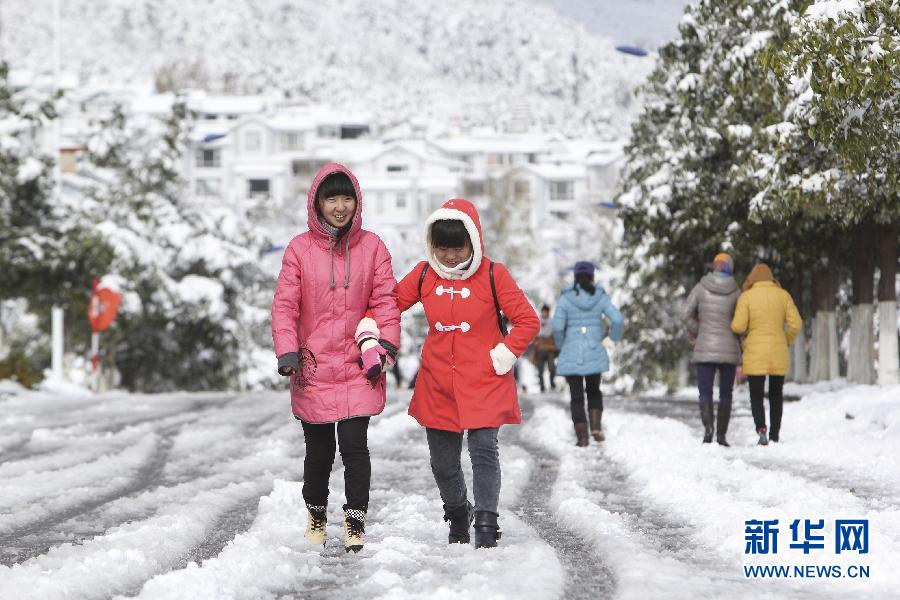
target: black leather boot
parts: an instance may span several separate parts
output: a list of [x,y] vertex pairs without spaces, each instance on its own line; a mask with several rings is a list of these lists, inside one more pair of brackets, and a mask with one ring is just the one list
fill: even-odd
[[700,411],[702,423],[705,429],[703,440],[703,443],[711,443],[715,431],[713,423],[713,406],[712,402],[700,402]]
[[717,429],[716,438],[718,444],[727,447],[731,445],[726,441],[726,436],[731,414],[732,404],[723,404],[720,402],[718,407],[717,422]]
[[496,547],[501,534],[497,520],[499,515],[497,513],[486,511],[476,511],[474,515],[475,548],[489,548]]
[[458,507],[452,510],[448,510],[445,504],[444,509],[444,521],[449,522],[449,530],[448,543],[470,543],[470,538],[469,527],[471,526],[474,518],[474,513],[472,504],[467,501],[464,505]]

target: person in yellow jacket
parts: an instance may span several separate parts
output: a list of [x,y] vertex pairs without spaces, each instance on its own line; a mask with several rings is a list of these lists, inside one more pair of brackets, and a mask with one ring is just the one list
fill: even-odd
[[[779,441],[783,402],[782,390],[785,376],[789,369],[789,348],[802,328],[802,321],[791,295],[782,288],[766,264],[757,263],[743,284],[743,292],[738,300],[731,326],[733,332],[746,337],[743,343],[743,371],[749,381],[752,412],[760,445],[767,445],[770,438],[774,443]],[[770,429],[766,429],[765,420],[764,394],[766,376],[769,376],[769,401],[771,414]]]

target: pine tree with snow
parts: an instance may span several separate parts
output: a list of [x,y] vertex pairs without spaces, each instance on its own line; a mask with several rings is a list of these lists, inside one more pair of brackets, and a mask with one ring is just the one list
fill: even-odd
[[896,298],[895,287],[898,227],[900,220],[898,171],[900,160],[900,17],[896,1],[878,0],[871,2],[816,2],[792,19],[792,34],[783,47],[770,53],[766,61],[777,78],[784,108],[783,121],[775,126],[782,134],[767,161],[770,181],[759,209],[782,214],[795,212],[812,218],[822,216],[841,225],[841,236],[852,241],[851,264],[853,298],[848,358],[848,379],[861,383],[874,383],[874,278],[877,256],[882,274],[878,302],[883,305],[880,364],[887,369],[880,378],[890,382],[897,379]]
[[[27,313],[37,317],[41,332],[49,336],[50,324],[49,306],[62,306],[66,312],[66,347],[75,351],[85,348],[88,341],[86,312],[90,286],[90,272],[105,268],[110,259],[110,250],[89,226],[78,221],[55,192],[53,159],[39,148],[40,136],[46,132],[56,115],[55,98],[34,89],[13,92],[8,81],[8,64],[0,63],[0,274],[0,302],[19,299],[27,303]],[[7,347],[4,319],[0,319],[0,359],[9,351],[21,352],[21,360],[29,363],[35,372],[39,372],[49,364],[49,340],[35,346],[29,339],[34,335],[16,336],[25,344],[20,348]]]
[[102,123],[90,143],[95,178],[100,182],[89,190],[84,203],[84,218],[93,220],[116,254],[110,272],[125,296],[116,327],[110,330],[114,352],[113,360],[126,388],[145,390],[184,389],[219,389],[249,384],[244,375],[253,365],[256,348],[266,345],[259,331],[265,331],[265,281],[257,264],[261,240],[256,240],[226,209],[189,203],[178,167],[184,153],[190,123],[184,102],[175,102],[171,116],[165,121],[130,122],[121,111],[116,111],[108,122]]
[[631,302],[624,302],[637,326],[628,328],[624,356],[627,370],[647,379],[657,378],[688,352],[684,329],[678,318],[681,302],[718,251],[732,252],[738,272],[747,272],[755,261],[766,260],[782,278],[798,275],[814,254],[805,245],[811,229],[803,227],[800,219],[777,219],[768,215],[751,216],[751,202],[763,187],[753,166],[760,131],[781,120],[774,81],[759,64],[760,57],[768,48],[779,47],[789,34],[791,19],[805,2],[731,0],[727,2],[705,0],[687,8],[676,40],[661,49],[658,64],[644,88],[645,110],[634,126],[623,176],[622,194],[618,197],[626,230],[622,255],[626,270],[622,286],[632,294]]

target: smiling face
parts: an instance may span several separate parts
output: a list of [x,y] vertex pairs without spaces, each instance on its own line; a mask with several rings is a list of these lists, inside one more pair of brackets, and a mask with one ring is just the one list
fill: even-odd
[[326,222],[333,227],[341,228],[351,223],[356,211],[357,204],[357,200],[351,196],[343,195],[336,195],[318,199],[319,210]]
[[466,261],[472,256],[472,246],[467,240],[462,247],[454,247],[434,246],[434,256],[443,265],[453,268]]

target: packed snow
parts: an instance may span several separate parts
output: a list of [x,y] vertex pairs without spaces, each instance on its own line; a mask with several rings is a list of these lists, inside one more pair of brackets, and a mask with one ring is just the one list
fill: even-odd
[[[303,439],[284,392],[142,395],[113,392],[95,395],[69,387],[28,392],[6,381],[0,388],[0,563],[0,598],[236,598],[327,597],[428,598],[695,597],[697,593],[760,598],[896,597],[900,577],[894,567],[900,557],[900,403],[900,387],[852,387],[838,381],[812,386],[788,385],[786,394],[801,401],[786,403],[781,444],[756,447],[746,388],[738,387],[729,438],[733,448],[700,444],[700,424],[691,390],[638,398],[606,397],[605,443],[574,449],[566,395],[557,393],[523,396],[524,425],[502,429],[501,543],[497,551],[447,545],[441,505],[430,471],[423,430],[406,414],[410,391],[391,391],[387,410],[369,426],[374,478],[365,549],[358,555],[344,553],[341,541],[342,468],[339,455],[332,475],[327,547],[312,547],[303,536],[305,516],[301,494]],[[831,542],[807,555],[788,548],[792,519],[869,519],[871,552],[835,554]],[[756,579],[744,577],[743,565],[867,565],[868,579]],[[745,520],[778,518],[781,525],[779,555],[745,555]]]

